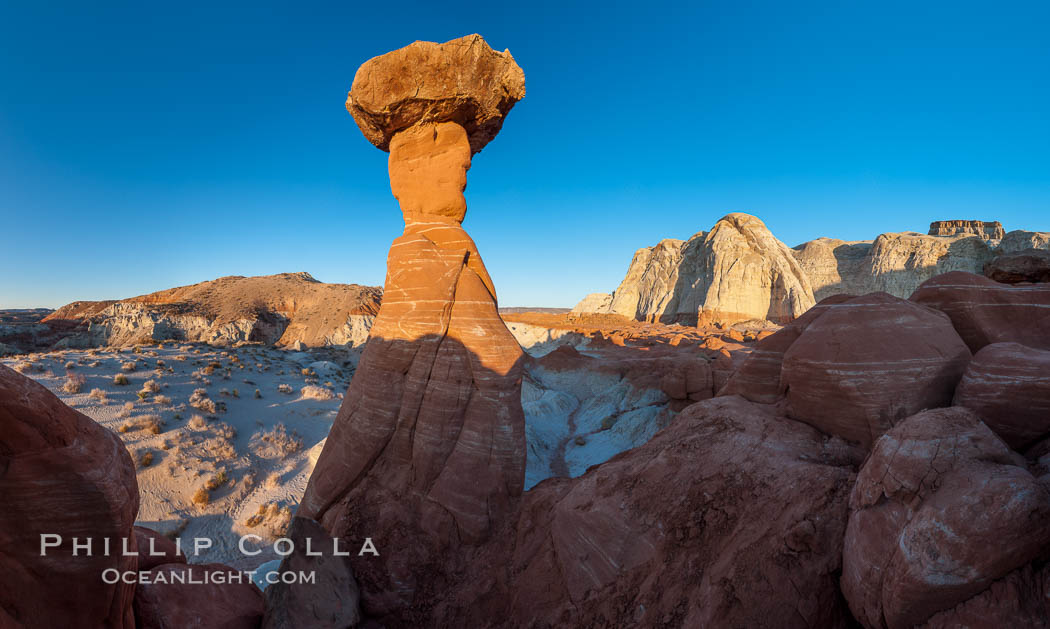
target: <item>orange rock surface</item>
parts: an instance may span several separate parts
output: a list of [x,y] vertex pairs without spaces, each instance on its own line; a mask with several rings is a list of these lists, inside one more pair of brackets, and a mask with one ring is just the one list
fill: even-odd
[[[370,536],[378,547],[390,550],[355,566],[366,611],[379,616],[409,607],[435,574],[446,570],[447,558],[460,548],[481,543],[516,506],[524,485],[525,457],[524,415],[521,406],[522,350],[499,316],[495,288],[473,241],[460,225],[467,209],[463,193],[475,141],[498,130],[487,104],[493,88],[490,48],[478,37],[469,50],[448,50],[468,43],[416,44],[364,64],[356,79],[349,103],[368,81],[396,91],[405,77],[386,62],[400,58],[418,76],[428,76],[420,90],[436,99],[428,113],[394,107],[383,128],[389,137],[376,146],[390,145],[390,186],[400,205],[407,227],[390,249],[383,303],[354,378],[306,489],[298,514],[317,519],[330,534],[357,542]],[[470,89],[479,104],[469,120],[440,95],[456,99]],[[348,105],[369,138],[376,142],[359,111]],[[434,87],[429,73],[457,79]],[[457,121],[440,119],[447,114]]]

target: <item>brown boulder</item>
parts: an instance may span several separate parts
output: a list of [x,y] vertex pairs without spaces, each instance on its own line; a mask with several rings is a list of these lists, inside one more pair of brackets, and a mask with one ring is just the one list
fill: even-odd
[[307,626],[313,629],[350,629],[360,624],[359,591],[348,556],[335,556],[332,538],[315,520],[302,517],[294,517],[287,535],[296,548],[305,549],[308,543],[312,554],[294,553],[282,559],[278,572],[313,574],[315,581],[311,583],[289,583],[279,582],[268,586],[264,593],[266,611],[262,625],[262,629],[294,629]]
[[[6,616],[14,622],[35,627],[100,626],[134,628],[132,608],[133,584],[104,584],[102,572],[113,569],[120,573],[136,570],[136,557],[122,555],[124,539],[132,552],[136,550],[132,527],[140,503],[133,461],[121,441],[113,433],[63,403],[41,385],[0,364],[0,588],[0,620]],[[44,534],[61,535],[61,545],[40,551]],[[91,542],[91,548],[74,555],[73,538]],[[110,553],[103,551],[108,541]]]
[[852,295],[835,295],[824,299],[797,319],[776,332],[759,340],[740,368],[733,372],[723,388],[718,392],[718,396],[739,395],[753,402],[766,403],[774,403],[784,395],[786,388],[781,381],[781,373],[784,354],[810,324],[818,318],[830,307],[854,298]]
[[186,557],[172,540],[161,534],[145,527],[135,526],[133,530],[138,552],[137,567],[139,571],[149,570],[162,564],[175,563],[186,563]]
[[971,409],[1014,450],[1022,450],[1050,433],[1050,351],[1033,349],[1016,343],[995,343],[984,347],[974,356],[956,390],[954,404]]
[[785,387],[788,415],[826,432],[867,446],[900,420],[924,409],[949,406],[956,386],[972,355],[942,313],[883,293],[874,293],[831,306],[808,325],[784,353],[780,386]]
[[1050,282],[1050,251],[1035,249],[1029,249],[1017,253],[1002,255],[985,264],[983,270],[984,275],[995,281],[1002,283],[1013,284],[1024,282],[1041,283]]
[[994,583],[981,593],[950,609],[939,612],[920,626],[924,629],[957,629],[961,627],[983,628],[1044,628],[1050,625],[1050,564],[1036,568],[1031,563],[1026,565]]
[[1011,450],[969,410],[956,407],[924,412],[906,419],[880,438],[860,471],[850,499],[851,512],[843,552],[842,590],[856,618],[867,627],[903,628],[922,623],[940,611],[950,609],[985,590],[995,581],[1036,558],[1050,546],[1050,494],[1025,468],[1025,460]]
[[957,331],[974,353],[990,343],[1013,342],[1039,349],[1050,350],[1050,284],[1009,286],[979,275],[957,271],[943,274],[925,281],[909,300],[943,311],[948,315]]
[[844,627],[850,624],[836,583],[853,461],[834,449],[827,438],[806,425],[775,416],[770,408],[753,404],[734,396],[694,403],[647,444],[621,454],[575,479],[548,479],[525,494],[517,527],[504,533],[505,539],[468,558],[468,565],[488,567],[483,578],[471,569],[437,607],[442,616],[428,619],[433,626],[516,627],[573,626],[772,627]]
[[713,385],[711,366],[708,361],[700,358],[691,358],[677,361],[669,366],[660,380],[660,388],[672,400],[700,401],[712,397],[713,393],[712,389]]
[[134,600],[135,617],[137,629],[202,629],[215,627],[225,629],[258,629],[262,620],[264,606],[262,593],[252,582],[248,574],[221,564],[193,564],[173,563],[161,565],[147,572],[135,589]]
[[507,50],[501,53],[493,51],[480,35],[474,34],[449,41],[442,44],[420,41],[369,60],[358,69],[346,102],[346,107],[367,139],[383,151],[389,150],[392,138],[399,132],[420,123],[455,122],[464,128],[469,136],[471,152],[475,154],[497,135],[508,112],[525,94],[524,74]]

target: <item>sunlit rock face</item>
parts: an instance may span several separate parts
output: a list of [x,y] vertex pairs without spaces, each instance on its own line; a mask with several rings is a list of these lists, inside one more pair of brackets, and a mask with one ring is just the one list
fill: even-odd
[[[390,185],[405,218],[405,231],[390,248],[383,303],[357,371],[303,498],[298,514],[317,519],[331,535],[356,541],[369,537],[390,551],[355,565],[366,613],[380,616],[410,607],[420,589],[449,568],[458,548],[481,544],[515,508],[525,482],[525,433],[521,400],[522,350],[498,315],[495,288],[473,241],[460,224],[467,210],[463,192],[472,155],[501,127],[503,114],[524,94],[523,75],[508,53],[495,53],[477,36],[440,44],[418,43],[365,63],[355,80],[347,106],[369,139],[389,152]],[[400,65],[393,58],[409,64],[424,85],[411,106],[402,101]],[[504,77],[518,77],[517,97],[502,93],[492,105],[489,91],[508,83],[493,75],[495,63]]]

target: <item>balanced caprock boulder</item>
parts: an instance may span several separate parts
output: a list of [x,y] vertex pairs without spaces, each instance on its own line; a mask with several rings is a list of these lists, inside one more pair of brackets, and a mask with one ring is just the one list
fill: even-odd
[[[437,44],[422,41],[366,62],[357,73],[346,105],[368,139],[389,153],[390,185],[405,218],[405,232],[391,245],[383,303],[362,358],[300,505],[299,514],[317,520],[332,535],[357,545],[371,537],[381,555],[359,557],[354,566],[365,613],[381,618],[395,614],[406,623],[417,594],[437,588],[444,573],[453,570],[461,548],[482,543],[515,508],[523,489],[525,465],[524,417],[521,405],[522,350],[498,315],[495,288],[473,241],[460,224],[467,210],[463,192],[472,155],[495,135],[511,106],[524,95],[524,76],[508,52],[496,53],[477,35]],[[402,67],[425,88],[406,97]]]

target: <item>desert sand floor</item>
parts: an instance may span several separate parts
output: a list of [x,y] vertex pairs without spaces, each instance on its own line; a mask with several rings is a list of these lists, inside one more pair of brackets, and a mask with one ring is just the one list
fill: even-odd
[[[196,344],[171,344],[141,348],[73,350],[9,357],[0,361],[45,385],[65,402],[121,436],[138,468],[140,507],[137,523],[181,539],[190,562],[223,562],[246,570],[277,557],[272,548],[298,504],[352,375],[350,371],[305,352],[290,352],[259,346],[219,348]],[[245,547],[260,554],[245,557],[237,547],[241,535],[257,534],[262,540],[249,539]],[[192,538],[209,538],[215,544],[193,555]]]

